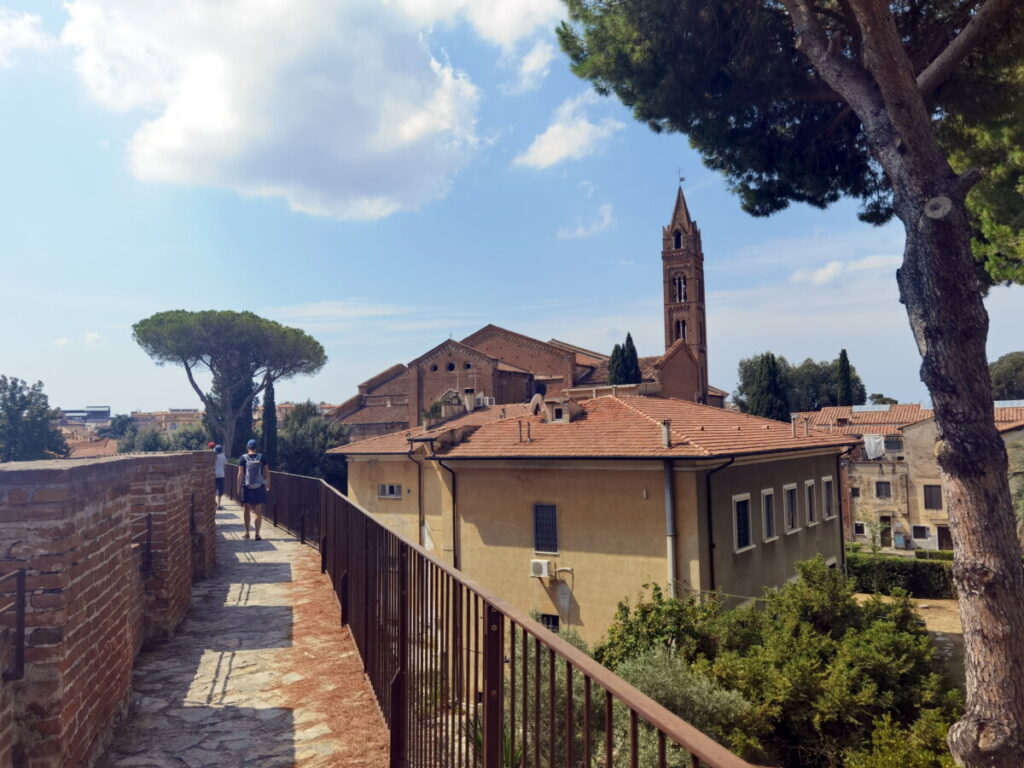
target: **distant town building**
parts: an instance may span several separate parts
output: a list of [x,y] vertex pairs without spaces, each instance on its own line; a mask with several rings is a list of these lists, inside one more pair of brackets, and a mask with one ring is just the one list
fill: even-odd
[[[495,405],[527,402],[535,394],[554,397],[564,392],[572,399],[611,393],[608,371],[608,355],[555,339],[543,341],[491,324],[460,340],[447,339],[407,364],[396,364],[359,385],[357,394],[334,409],[333,417],[351,426],[353,440],[405,430],[421,424],[450,392]],[[665,353],[639,359],[643,380],[626,388],[616,384],[615,393],[654,394],[722,407],[727,393],[708,385],[705,295],[701,235],[679,188],[669,224],[662,229],[662,275]]]
[[111,419],[111,410],[110,406],[89,406],[82,409],[60,409],[60,416],[62,423],[95,424],[109,423]]
[[[846,536],[850,541],[874,542],[884,549],[952,549],[947,507],[934,451],[937,429],[932,411],[917,404],[893,404],[831,407],[812,412],[794,413],[798,425],[807,424],[817,430],[860,437],[862,442],[843,463],[843,490],[850,513],[846,525]],[[1007,444],[1024,440],[1024,401],[1001,401],[994,404],[993,414],[998,430]]]
[[134,411],[129,414],[139,429],[151,428],[168,433],[174,433],[188,425],[201,424],[204,413],[202,409],[188,408],[171,408],[165,411],[148,412]]

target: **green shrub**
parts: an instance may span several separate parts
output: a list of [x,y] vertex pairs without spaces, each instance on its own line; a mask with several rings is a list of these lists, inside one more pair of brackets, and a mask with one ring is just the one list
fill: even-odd
[[876,722],[870,749],[847,752],[845,768],[953,768],[954,762],[946,749],[948,726],[941,714],[935,710],[925,710],[919,719],[908,728],[900,727],[887,715]]
[[956,596],[952,578],[950,562],[939,560],[922,560],[880,555],[850,554],[847,558],[849,573],[854,580],[858,591],[875,593],[892,594],[894,590],[901,589],[918,598],[935,599],[950,599]]
[[920,549],[915,551],[915,559],[928,560],[953,561],[953,552],[945,550],[924,550]]

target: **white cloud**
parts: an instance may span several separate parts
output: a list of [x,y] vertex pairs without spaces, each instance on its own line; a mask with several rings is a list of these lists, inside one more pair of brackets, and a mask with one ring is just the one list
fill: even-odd
[[894,271],[902,261],[898,256],[872,255],[850,262],[846,262],[835,260],[829,261],[825,265],[815,269],[803,268],[794,271],[790,276],[791,281],[798,283],[807,283],[817,286],[827,285],[835,282],[845,275],[854,272],[881,270],[888,272]]
[[467,20],[480,38],[509,52],[521,41],[543,30],[551,30],[564,16],[564,9],[560,0],[398,0],[395,4],[419,24],[428,26],[439,23],[451,23],[460,18]]
[[587,108],[597,103],[598,97],[593,91],[588,91],[580,96],[566,100],[555,112],[552,122],[545,131],[537,136],[525,151],[514,159],[514,164],[540,169],[544,169],[563,161],[571,159],[580,159],[593,153],[617,132],[626,126],[621,122],[607,117],[596,123],[592,122],[587,115]]
[[58,347],[63,347],[71,344],[71,340],[65,337],[61,337],[54,340],[52,345]]
[[[466,74],[434,56],[410,15],[411,1],[386,4],[345,0],[294,0],[288,3],[229,0],[211,4],[139,3],[134,0],[72,0],[65,5],[69,18],[61,39],[75,51],[75,68],[89,92],[109,110],[139,112],[147,117],[129,142],[129,166],[143,180],[225,187],[247,196],[284,198],[293,210],[350,219],[376,219],[401,210],[412,210],[445,194],[454,175],[470,160],[479,142],[475,131],[479,92]],[[481,31],[492,14],[484,4],[439,2],[433,2],[433,21],[446,21],[464,12]],[[510,29],[493,42],[513,41],[519,32]]]
[[84,335],[83,341],[88,345],[97,345],[103,343],[103,338],[97,333],[93,331],[87,331]]
[[14,65],[15,54],[21,51],[41,51],[51,46],[54,41],[43,31],[41,18],[33,14],[15,11],[0,5],[0,68]]
[[614,222],[612,205],[606,203],[599,206],[596,217],[591,222],[579,223],[574,227],[560,229],[557,233],[558,239],[586,239],[605,230]]
[[540,40],[523,56],[519,66],[518,78],[514,86],[508,90],[514,93],[521,93],[538,88],[550,71],[550,66],[555,57],[555,49],[548,41]]

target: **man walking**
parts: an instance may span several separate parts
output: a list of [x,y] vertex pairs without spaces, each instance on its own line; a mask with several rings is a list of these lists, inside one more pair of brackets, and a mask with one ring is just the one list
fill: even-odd
[[260,531],[262,520],[262,505],[268,501],[268,493],[270,489],[270,466],[255,449],[256,441],[251,438],[247,443],[247,452],[240,458],[239,486],[238,491],[242,497],[243,505],[245,532],[244,538],[249,540],[250,509],[255,516],[255,537],[257,541],[261,540]]
[[226,458],[221,445],[214,445],[215,457],[215,485],[217,509],[219,510],[223,509],[222,502],[222,497],[224,490]]

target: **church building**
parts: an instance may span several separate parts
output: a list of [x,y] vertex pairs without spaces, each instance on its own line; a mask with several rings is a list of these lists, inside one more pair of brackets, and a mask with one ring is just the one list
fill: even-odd
[[[468,408],[528,402],[534,395],[577,400],[595,396],[614,388],[609,382],[608,355],[555,339],[542,341],[489,323],[460,341],[448,339],[406,364],[396,364],[359,385],[358,393],[340,405],[332,415],[352,428],[352,441],[406,430],[451,412],[445,407],[454,404]],[[613,385],[616,393],[664,396],[721,407],[727,393],[708,385],[704,272],[700,230],[691,218],[682,189],[678,190],[669,224],[662,231],[663,301],[665,353],[639,359],[643,381],[630,385]]]

